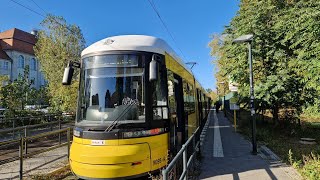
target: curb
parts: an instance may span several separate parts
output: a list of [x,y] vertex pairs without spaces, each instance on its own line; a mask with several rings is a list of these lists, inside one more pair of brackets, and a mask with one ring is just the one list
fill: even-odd
[[294,168],[290,165],[288,165],[281,160],[281,158],[274,153],[267,147],[265,145],[261,145],[260,147],[260,151],[259,156],[266,160],[270,161],[269,162],[278,164],[283,172],[290,177],[290,179],[298,180],[302,180],[303,179],[300,173]]
[[260,152],[262,152],[258,154],[261,154],[263,158],[265,158],[269,160],[280,161],[282,161],[280,157],[278,156],[272,151],[267,147],[265,145],[261,145],[263,146],[260,146]]
[[204,126],[200,135],[200,147],[202,147],[204,143],[208,127],[210,119],[209,118],[209,117],[211,113],[211,111],[208,115],[207,120]]

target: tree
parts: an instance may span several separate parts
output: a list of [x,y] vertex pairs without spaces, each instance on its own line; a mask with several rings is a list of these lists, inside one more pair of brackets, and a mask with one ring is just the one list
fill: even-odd
[[217,101],[218,99],[218,95],[213,91],[209,93],[212,101],[213,103]]
[[[85,47],[85,41],[79,27],[75,25],[67,24],[66,20],[62,17],[58,16],[48,15],[41,23],[42,28],[39,32],[38,36],[38,40],[34,49],[36,56],[39,60],[46,79],[48,80],[48,90],[50,97],[50,106],[56,111],[75,111],[76,107],[77,91],[79,82],[75,79],[71,85],[72,86],[62,86],[61,82],[62,80],[64,69],[70,60],[76,62],[80,61],[81,52]],[[76,71],[76,77],[77,75],[78,71]]]
[[316,0],[302,1],[296,1],[298,0],[288,3],[284,11],[279,14],[282,20],[276,22],[274,28],[278,33],[275,37],[280,47],[289,53],[291,60],[288,66],[296,75],[300,76],[299,83],[304,85],[300,89],[301,93],[298,95],[305,100],[304,107],[311,110],[310,114],[320,114],[320,103],[319,99],[320,93],[320,88],[319,84],[320,76],[319,72],[320,70],[320,64],[319,60],[320,56],[320,24],[319,20],[320,16],[319,10],[320,6],[320,2]]
[[9,109],[9,111],[14,112],[17,110],[24,110],[26,103],[27,105],[28,100],[27,96],[30,92],[31,90],[31,86],[33,82],[29,80],[29,66],[26,66],[23,74],[19,74],[18,78],[12,82],[4,86],[0,89],[1,99],[1,106],[2,106]]
[[[239,96],[243,102],[248,102],[249,92],[249,74],[247,58],[247,48],[245,45],[233,44],[232,40],[241,35],[246,34],[254,34],[254,39],[253,44],[255,95],[257,99],[257,105],[258,109],[265,108],[271,109],[273,113],[273,117],[278,121],[278,113],[280,108],[295,108],[299,114],[303,105],[307,104],[310,99],[310,92],[317,92],[320,87],[316,85],[319,80],[319,64],[316,59],[319,58],[319,41],[314,41],[319,39],[319,14],[315,7],[320,7],[316,0],[306,1],[254,0],[242,0],[240,4],[240,8],[237,14],[225,29],[223,35],[214,35],[212,40],[209,45],[212,49],[211,54],[216,57],[215,62],[218,68],[218,72],[216,74],[217,82],[233,80],[232,81],[239,83]],[[299,28],[296,27],[298,18]],[[313,96],[313,100],[320,96]]]

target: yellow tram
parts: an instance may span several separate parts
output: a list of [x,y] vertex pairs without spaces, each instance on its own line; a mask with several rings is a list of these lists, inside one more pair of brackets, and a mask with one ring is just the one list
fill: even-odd
[[175,54],[165,41],[155,37],[140,35],[124,35],[106,38],[93,44],[85,49],[81,54],[82,58],[80,63],[70,63],[64,72],[63,84],[67,85],[71,83],[72,75],[74,66],[80,68],[80,79],[77,114],[69,161],[74,174],[83,179],[128,179],[142,176],[154,172],[167,165],[169,155],[174,155],[197,128],[203,125],[207,115],[210,104],[210,99],[207,93],[195,78],[192,73]]

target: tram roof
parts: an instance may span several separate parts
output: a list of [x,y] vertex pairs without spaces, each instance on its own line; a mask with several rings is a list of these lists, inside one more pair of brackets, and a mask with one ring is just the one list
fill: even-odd
[[103,39],[91,45],[83,50],[81,55],[84,56],[92,53],[96,53],[110,51],[124,50],[124,51],[128,50],[129,51],[139,51],[152,52],[164,55],[167,53],[174,57],[176,61],[177,61],[187,70],[191,73],[192,73],[190,69],[186,66],[182,60],[178,57],[174,51],[165,41],[160,38],[144,35],[121,35],[117,36],[114,36]]
[[[137,51],[152,52],[164,55],[167,53],[171,56],[182,66],[190,73],[194,76],[192,72],[178,56],[174,51],[165,41],[160,38],[144,35],[120,35],[118,36],[112,36],[101,40],[93,44],[86,48],[82,51],[81,56],[98,53],[101,52],[101,53],[109,51]],[[200,85],[201,87],[201,84],[196,80]]]

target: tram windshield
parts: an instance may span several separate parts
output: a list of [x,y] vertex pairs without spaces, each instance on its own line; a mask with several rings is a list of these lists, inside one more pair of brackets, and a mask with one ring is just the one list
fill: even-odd
[[139,61],[139,56],[135,55],[105,55],[103,56],[92,56],[83,60],[83,66],[81,83],[80,88],[80,103],[78,123],[89,124],[109,124],[114,121],[118,121],[118,123],[145,123],[145,111],[143,93],[144,95],[144,69]]

